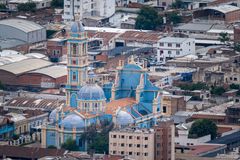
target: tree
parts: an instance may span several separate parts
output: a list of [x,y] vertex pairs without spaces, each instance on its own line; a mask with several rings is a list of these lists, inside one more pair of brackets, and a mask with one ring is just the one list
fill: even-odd
[[93,125],[87,128],[87,130],[83,133],[81,137],[83,141],[87,141],[88,147],[88,152],[103,153],[108,153],[109,143],[109,133],[112,129],[113,127],[113,123],[105,122],[107,121],[102,121],[101,124],[101,131],[99,132],[97,132],[97,129],[95,125]]
[[192,125],[189,132],[189,136],[187,137],[191,138],[195,138],[205,136],[210,134],[211,135],[211,139],[215,139],[217,135],[217,127],[215,123],[213,121],[205,119],[198,119],[200,120],[196,120]]
[[158,13],[154,8],[146,6],[145,6],[141,8],[140,12],[139,12],[136,20],[135,27],[136,29],[153,30],[157,29],[156,28],[161,26],[163,22],[163,21],[162,17],[158,15]]
[[0,90],[3,90],[4,88],[4,86],[0,80]]
[[230,40],[229,34],[226,32],[222,32],[218,35],[221,36],[219,38],[220,42],[221,42],[225,44]]
[[181,21],[181,16],[180,16],[176,13],[172,13],[168,15],[168,17],[169,21],[175,25],[176,24],[180,23]]
[[197,90],[203,90],[208,89],[207,85],[206,84],[202,82],[197,82],[199,83],[194,83],[190,84],[192,83],[188,84],[190,83],[184,84],[180,84],[179,87],[183,90],[192,90],[190,91]]
[[0,9],[6,9],[6,5],[4,4],[0,4]]
[[56,8],[63,8],[64,5],[64,1],[62,0],[52,0],[51,3],[51,7]]
[[76,141],[70,138],[68,139],[67,139],[65,143],[63,143],[61,147],[67,150],[72,151],[78,151],[79,149],[80,148],[76,145]]
[[183,9],[184,8],[184,4],[181,0],[177,0],[173,3],[172,4],[172,8],[177,9]]
[[53,145],[51,145],[46,148],[50,149],[57,149],[57,147]]
[[240,85],[236,84],[232,84],[228,87],[230,87],[230,89],[240,89]]
[[234,43],[234,50],[238,52],[240,52],[240,43]]
[[225,92],[227,91],[223,88],[225,87],[217,86],[212,86],[211,90],[211,94],[222,96],[221,95]]
[[29,12],[27,11],[31,12],[35,12],[36,10],[36,3],[32,2],[29,2],[25,3],[21,3],[17,5],[17,6],[18,11]]

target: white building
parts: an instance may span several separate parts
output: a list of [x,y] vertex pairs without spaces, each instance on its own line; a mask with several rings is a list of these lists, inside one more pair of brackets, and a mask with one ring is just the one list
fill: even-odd
[[189,38],[170,37],[165,37],[165,38],[160,39],[157,45],[157,59],[158,63],[165,63],[166,59],[171,59],[176,57],[180,57],[191,54],[195,54],[195,39]]
[[111,17],[115,12],[115,0],[64,0],[64,13],[63,18],[65,22],[70,21],[71,21],[74,19],[74,15],[78,14],[79,16],[80,14],[80,20],[84,19],[85,18],[94,18],[94,19],[98,18],[102,18],[102,19]]
[[[51,5],[51,0],[31,0],[32,3],[33,1],[36,5],[36,9],[40,9],[50,7]],[[8,1],[8,6],[10,10],[17,10],[17,6],[20,4],[26,3],[30,1],[28,0],[12,0]]]

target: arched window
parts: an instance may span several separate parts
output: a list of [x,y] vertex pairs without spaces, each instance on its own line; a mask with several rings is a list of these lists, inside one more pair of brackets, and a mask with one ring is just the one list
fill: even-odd
[[72,54],[75,55],[77,54],[77,44],[73,44],[72,47]]

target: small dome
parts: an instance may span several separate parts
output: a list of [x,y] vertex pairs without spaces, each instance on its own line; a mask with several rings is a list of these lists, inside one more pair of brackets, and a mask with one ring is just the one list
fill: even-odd
[[131,124],[135,123],[134,122],[134,120],[132,116],[128,113],[124,111],[118,111],[116,117],[117,124],[122,125],[120,126],[125,126]]
[[103,89],[99,86],[96,84],[88,84],[86,85],[81,88],[80,89],[78,93],[78,98],[81,100],[103,100],[105,99],[105,95]]
[[84,32],[85,30],[82,24],[82,22],[78,21],[76,22],[74,22],[71,26],[71,32],[75,33]]
[[80,129],[84,128],[85,126],[84,120],[79,116],[73,113],[74,114],[71,114],[65,117],[60,124],[61,125],[66,129],[68,129],[72,130],[73,128]]
[[55,124],[56,120],[56,116],[57,112],[61,109],[60,108],[56,108],[50,113],[49,117],[49,121],[52,122],[54,122]]

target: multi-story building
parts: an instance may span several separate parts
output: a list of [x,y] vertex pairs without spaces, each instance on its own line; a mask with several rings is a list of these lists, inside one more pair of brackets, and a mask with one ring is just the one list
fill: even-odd
[[166,37],[159,40],[157,46],[157,59],[158,63],[165,63],[166,61],[166,59],[171,59],[176,57],[180,57],[191,54],[195,54],[195,39],[189,38],[170,37]]
[[165,118],[157,122],[153,129],[145,129],[127,128],[111,131],[109,134],[109,155],[119,155],[138,160],[175,160],[174,148],[175,140],[174,142],[175,130],[173,121]]
[[92,1],[86,0],[64,0],[64,13],[63,17],[64,21],[70,21],[74,20],[74,17],[77,13],[80,17],[80,20],[84,19],[82,18],[95,17],[99,17],[103,19],[111,17],[115,12],[115,0],[90,0]]
[[158,6],[164,9],[164,10],[171,6],[175,1],[176,0],[157,0],[157,6]]
[[154,130],[145,129],[137,130],[139,129],[126,128],[126,129],[111,131],[109,134],[109,154],[112,155],[120,155],[135,159],[142,160],[154,160]]
[[9,119],[9,118],[2,116],[0,116],[0,140],[5,139],[6,139],[12,136],[14,131],[14,122]]
[[174,115],[176,112],[181,111],[186,111],[186,102],[184,98],[184,96],[174,95],[163,95],[162,98],[161,108],[162,114],[170,116],[170,115]]
[[175,143],[174,139],[175,135],[175,127],[172,120],[166,119],[162,119],[164,120],[159,121],[157,127],[156,125],[154,129],[155,131],[155,141],[154,145],[155,151],[155,160],[174,160],[175,158]]

